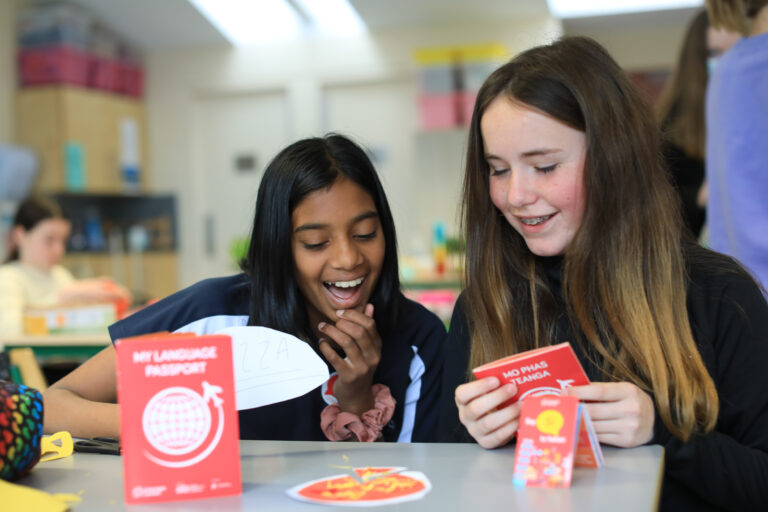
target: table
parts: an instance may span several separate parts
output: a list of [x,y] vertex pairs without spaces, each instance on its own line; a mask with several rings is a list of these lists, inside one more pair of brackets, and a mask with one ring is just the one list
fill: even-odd
[[72,512],[128,510],[138,512],[199,511],[206,510],[229,511],[263,510],[298,511],[328,510],[332,508],[296,501],[287,496],[284,490],[304,482],[345,472],[330,466],[351,464],[355,466],[404,466],[424,473],[432,482],[433,490],[422,500],[377,508],[382,510],[425,511],[479,510],[536,511],[600,511],[645,512],[657,509],[663,469],[663,447],[647,446],[630,449],[604,448],[605,466],[599,470],[576,468],[570,489],[518,489],[512,485],[514,446],[488,451],[474,444],[414,444],[272,441],[241,441],[243,492],[240,496],[168,503],[125,506],[123,498],[122,462],[118,456],[78,453],[65,459],[41,463],[30,474],[16,482],[52,493],[82,493],[82,502],[73,505]]
[[60,356],[65,357],[90,357],[111,343],[109,335],[105,328],[104,332],[90,333],[43,335],[34,336],[29,335],[10,337],[0,337],[0,347],[5,346],[6,349],[19,348],[32,348],[37,356],[42,357]]

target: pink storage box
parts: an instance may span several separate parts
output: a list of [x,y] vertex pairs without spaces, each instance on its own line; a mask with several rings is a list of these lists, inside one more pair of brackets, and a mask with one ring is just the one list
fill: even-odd
[[143,97],[144,87],[144,74],[143,69],[140,65],[127,61],[119,62],[119,84],[120,82],[119,92],[128,96],[139,98]]
[[121,80],[121,66],[116,60],[95,54],[89,55],[89,73],[88,86],[92,88],[113,92],[121,92],[122,87]]
[[459,98],[456,93],[449,93],[447,94],[421,94],[419,97],[419,102],[420,122],[422,129],[428,130],[451,129],[458,125],[457,116],[457,109]]
[[73,46],[65,45],[50,46],[19,49],[17,57],[20,85],[23,86],[62,83],[87,86],[88,82],[90,57],[85,51]]

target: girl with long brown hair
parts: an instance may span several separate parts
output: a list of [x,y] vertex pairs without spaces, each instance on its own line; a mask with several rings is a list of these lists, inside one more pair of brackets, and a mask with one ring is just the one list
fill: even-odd
[[455,308],[446,349],[441,427],[443,440],[464,440],[470,436],[486,449],[508,444],[517,432],[520,404],[497,407],[516,393],[513,383],[501,386],[495,377],[468,382],[472,367],[512,354],[569,340],[593,384],[564,391],[585,401],[601,443],[626,447],[658,442],[667,448],[662,506],[671,509],[748,509],[768,502],[768,371],[768,307],[757,285],[735,261],[684,241],[678,202],[661,159],[659,132],[650,110],[607,52],[593,40],[575,37],[528,50],[494,72],[479,91],[470,128],[462,209],[467,251],[466,289]]
[[657,105],[657,112],[663,134],[663,152],[670,176],[681,199],[683,218],[687,227],[696,239],[700,236],[705,218],[705,195],[703,191],[705,170],[704,164],[706,152],[705,103],[708,78],[722,54],[737,42],[741,36],[738,32],[710,26],[706,10],[701,10],[690,22],[685,34],[674,72],[664,89]]

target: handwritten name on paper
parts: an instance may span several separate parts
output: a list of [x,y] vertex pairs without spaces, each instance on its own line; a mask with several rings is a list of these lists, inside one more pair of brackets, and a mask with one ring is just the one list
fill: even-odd
[[230,335],[232,340],[237,410],[243,410],[288,400],[305,394],[329,379],[328,366],[307,343],[291,335],[265,327],[249,326],[238,326],[222,329],[216,333]]

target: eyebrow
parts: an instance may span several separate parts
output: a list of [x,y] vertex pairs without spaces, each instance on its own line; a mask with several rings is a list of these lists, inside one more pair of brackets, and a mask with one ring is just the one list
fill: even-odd
[[[329,229],[329,224],[313,223],[308,223],[297,227],[294,232],[297,233],[304,231],[311,230]],[[376,211],[371,210],[365,212],[358,215],[352,219],[351,224],[355,224],[364,220],[371,218],[378,218],[378,215]]]
[[[555,148],[539,148],[535,149],[521,153],[520,156],[524,158],[546,155],[550,154],[557,153],[564,151],[563,149]],[[486,152],[485,157],[486,160],[505,160],[500,157]]]

